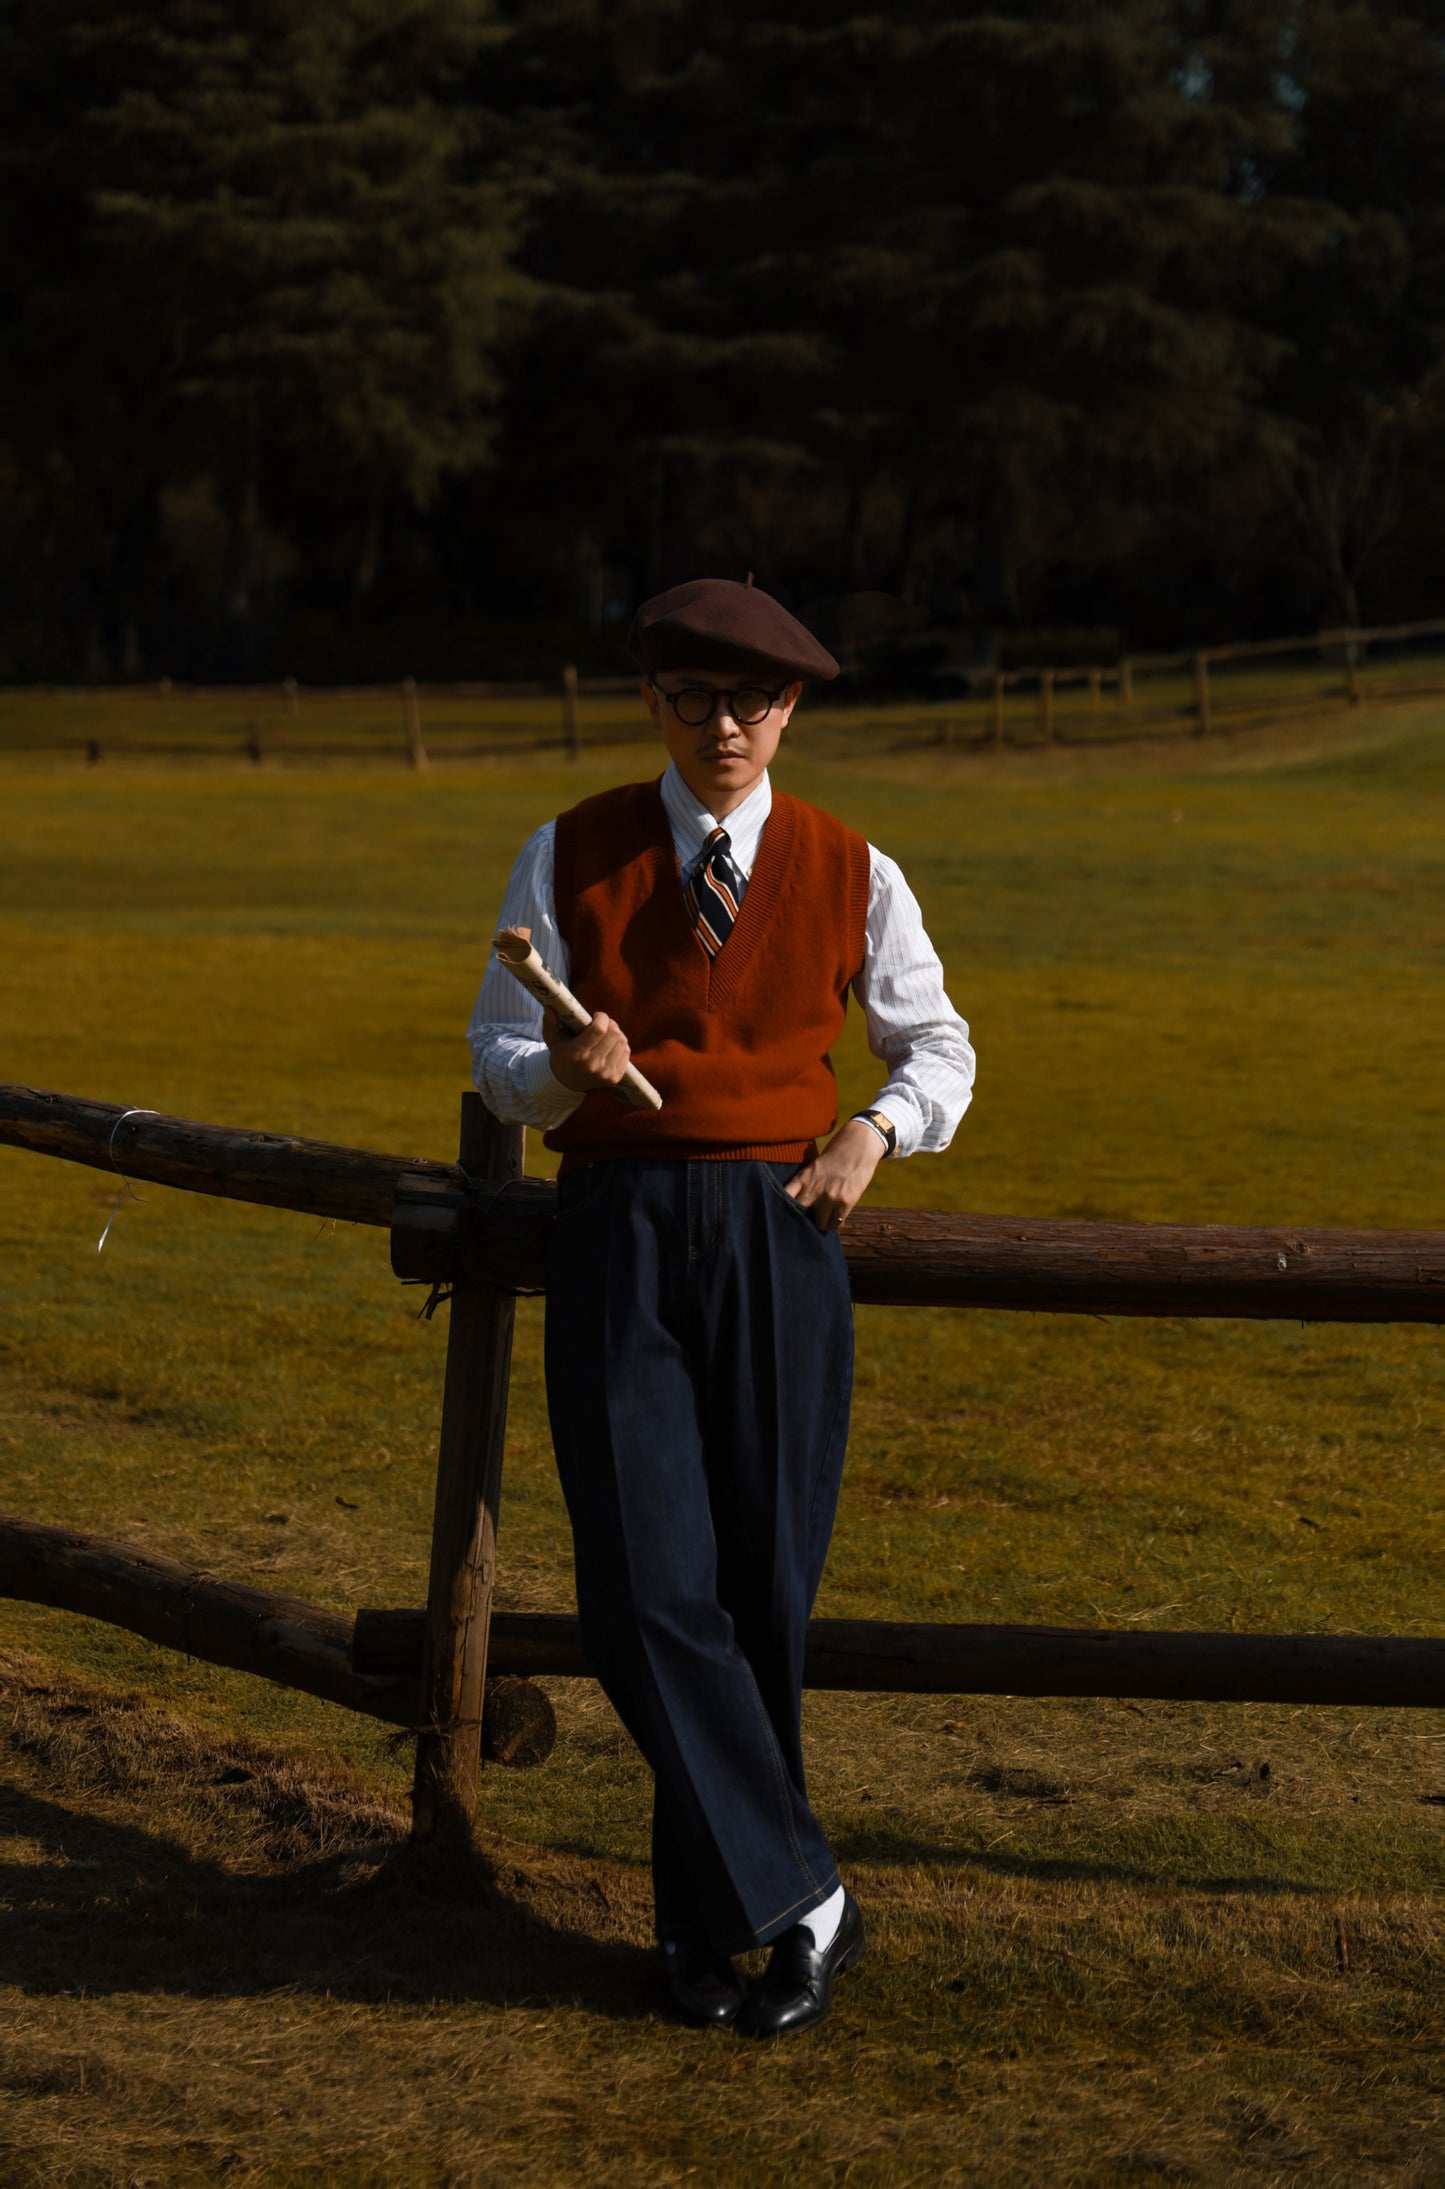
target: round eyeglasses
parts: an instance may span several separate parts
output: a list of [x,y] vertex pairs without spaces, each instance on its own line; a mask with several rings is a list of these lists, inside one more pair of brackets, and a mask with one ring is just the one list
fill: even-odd
[[782,700],[786,687],[774,692],[760,687],[745,687],[731,692],[705,687],[687,687],[674,694],[655,687],[672,708],[680,722],[689,727],[702,728],[712,719],[719,706],[740,726],[758,726]]

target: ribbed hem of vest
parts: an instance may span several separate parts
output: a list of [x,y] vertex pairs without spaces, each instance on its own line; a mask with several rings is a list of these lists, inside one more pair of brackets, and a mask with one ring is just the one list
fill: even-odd
[[564,1176],[590,1163],[633,1159],[689,1161],[730,1161],[757,1160],[800,1165],[817,1155],[817,1141],[722,1146],[711,1143],[679,1143],[660,1140],[651,1144],[635,1144],[620,1149],[615,1144],[567,1149],[559,1168],[558,1177]]

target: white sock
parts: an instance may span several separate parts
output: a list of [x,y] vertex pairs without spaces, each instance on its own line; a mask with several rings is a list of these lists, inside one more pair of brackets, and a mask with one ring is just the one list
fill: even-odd
[[845,1904],[845,1889],[840,1885],[827,1900],[800,1919],[803,1926],[811,1930],[818,1952],[824,1952],[831,1945],[840,1924]]

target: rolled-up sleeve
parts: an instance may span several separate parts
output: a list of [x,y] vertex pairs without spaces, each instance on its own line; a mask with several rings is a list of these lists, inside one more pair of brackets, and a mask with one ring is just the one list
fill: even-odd
[[870,845],[871,875],[864,964],[852,985],[865,1015],[870,1050],[889,1067],[889,1076],[872,1105],[884,1111],[897,1129],[897,1156],[945,1150],[970,1102],[976,1072],[968,1026],[945,992],[942,965],[926,933],[918,903],[896,863]]
[[[484,973],[467,1033],[475,1085],[493,1114],[504,1120],[547,1129],[565,1122],[585,1098],[557,1081],[542,1034],[543,1011],[526,989],[491,955]],[[554,824],[550,822],[533,833],[516,860],[504,894],[498,927],[527,927],[542,958],[560,980],[568,980],[571,955],[556,923],[553,875]]]

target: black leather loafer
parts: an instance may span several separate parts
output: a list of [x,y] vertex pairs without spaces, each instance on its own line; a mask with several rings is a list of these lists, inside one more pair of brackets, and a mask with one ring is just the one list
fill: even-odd
[[667,1991],[673,2007],[684,2020],[695,2026],[727,2027],[736,2020],[744,2004],[743,1986],[730,1960],[701,1943],[685,1942],[663,1948],[660,1957]]
[[861,1959],[866,1948],[862,1915],[851,1894],[845,1894],[844,1911],[831,1944],[820,1953],[808,1928],[801,1923],[784,1934],[774,1946],[768,1967],[748,2002],[741,2022],[754,2036],[782,2035],[814,2026],[828,2014],[834,1979]]

